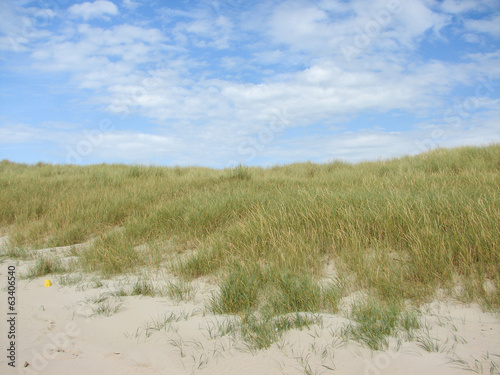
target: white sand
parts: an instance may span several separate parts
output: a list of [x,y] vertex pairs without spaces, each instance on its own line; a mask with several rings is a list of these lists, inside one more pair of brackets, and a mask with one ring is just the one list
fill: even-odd
[[[49,276],[54,286],[44,287],[45,277],[32,280],[19,280],[20,273],[25,272],[29,262],[21,262],[17,266],[17,311],[16,370],[8,367],[5,346],[7,342],[7,294],[4,286],[0,295],[2,316],[0,339],[3,354],[0,358],[0,374],[205,374],[303,374],[309,372],[315,374],[471,374],[464,369],[465,363],[477,368],[479,373],[489,374],[491,365],[500,367],[500,317],[484,312],[476,305],[468,306],[453,302],[436,302],[427,306],[423,318],[428,328],[419,331],[420,337],[429,338],[438,344],[440,353],[428,353],[415,341],[403,344],[396,351],[397,339],[391,339],[390,349],[385,352],[374,352],[355,342],[343,343],[339,331],[349,321],[339,315],[323,314],[323,325],[289,332],[269,349],[252,352],[239,337],[228,335],[211,338],[209,333],[217,324],[229,321],[228,317],[215,316],[205,311],[204,302],[216,287],[212,284],[196,280],[198,291],[193,301],[177,303],[165,297],[110,297],[108,301],[122,304],[119,311],[109,316],[94,314],[97,305],[88,300],[113,290],[127,279],[103,281],[104,286],[98,288],[90,278],[72,286],[60,286],[59,276]],[[165,316],[174,316],[178,318],[160,330],[145,329],[163,321]],[[0,277],[3,287],[7,282],[7,266],[16,263],[10,261],[0,264]],[[130,276],[127,281],[132,284],[137,280]],[[158,275],[160,281],[169,275]],[[461,366],[456,359],[464,361]]]

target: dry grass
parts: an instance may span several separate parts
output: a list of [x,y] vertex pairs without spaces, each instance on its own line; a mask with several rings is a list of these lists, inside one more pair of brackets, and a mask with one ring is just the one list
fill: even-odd
[[[93,245],[79,255],[82,268],[110,275],[132,271],[138,266],[159,265],[166,259],[171,261],[171,270],[187,279],[212,274],[222,278],[222,290],[213,303],[214,310],[230,312],[251,311],[266,309],[274,314],[305,310],[335,310],[338,289],[333,288],[329,304],[320,282],[327,260],[335,263],[341,279],[355,279],[349,289],[362,289],[387,304],[409,299],[418,303],[430,297],[438,287],[452,289],[457,278],[464,280],[464,298],[480,301],[490,308],[498,310],[500,285],[500,144],[486,147],[468,147],[449,150],[440,149],[416,156],[380,162],[352,164],[336,162],[321,165],[309,163],[295,164],[264,169],[241,166],[225,170],[114,165],[68,166],[40,164],[28,165],[0,161],[0,227],[9,227],[10,244],[5,256],[21,253],[27,249],[68,245],[94,240]],[[235,290],[243,281],[251,283],[253,289],[241,294]],[[154,252],[137,251],[140,244],[155,248]],[[176,243],[175,248],[170,247],[161,243]]]

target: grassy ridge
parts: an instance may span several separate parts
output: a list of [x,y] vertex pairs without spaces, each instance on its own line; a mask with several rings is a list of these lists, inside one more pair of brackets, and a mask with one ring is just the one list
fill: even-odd
[[[225,275],[228,288],[239,283],[229,281],[247,279],[256,284],[249,300],[236,305],[252,309],[286,303],[271,299],[287,294],[274,293],[285,281],[299,289],[302,284],[319,297],[304,309],[319,310],[329,298],[313,284],[323,275],[327,260],[334,263],[341,279],[348,282],[350,289],[363,288],[385,301],[420,300],[432,294],[437,287],[452,287],[458,279],[462,285],[460,294],[463,298],[480,300],[497,309],[500,304],[500,144],[486,147],[470,147],[448,150],[440,149],[420,155],[387,161],[352,165],[336,162],[321,165],[306,163],[278,166],[269,169],[240,167],[220,171],[203,168],[171,168],[113,165],[69,166],[39,164],[32,166],[0,161],[0,227],[8,227],[12,249],[36,248],[69,245],[95,239],[92,246],[80,255],[82,267],[110,274],[128,271],[139,265],[158,265],[167,259],[177,274],[190,278],[208,274]],[[230,302],[225,306],[222,293],[215,304],[217,312],[236,312]],[[292,305],[282,306],[282,311],[296,311]],[[224,293],[229,296],[234,292],[228,289]]]

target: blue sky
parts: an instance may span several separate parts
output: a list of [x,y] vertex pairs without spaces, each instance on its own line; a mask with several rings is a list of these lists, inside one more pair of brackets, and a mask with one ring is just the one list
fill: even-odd
[[326,162],[336,159],[348,161],[376,160],[423,152],[431,148],[500,143],[500,2],[496,0],[328,0],[306,1],[180,0],[176,1],[106,0],[89,1],[45,0],[0,0],[0,158],[27,163],[45,162],[82,164],[110,162],[139,164],[194,165],[222,168],[238,164],[265,166],[303,161]]

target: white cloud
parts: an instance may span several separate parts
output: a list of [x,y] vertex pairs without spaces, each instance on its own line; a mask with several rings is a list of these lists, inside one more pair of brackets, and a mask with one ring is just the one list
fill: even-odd
[[[302,62],[307,67],[279,75],[274,74],[272,81],[256,84],[235,82],[222,76],[217,80],[203,78],[203,70],[197,76],[192,72],[203,68],[204,62],[171,56],[167,67],[146,72],[137,69],[138,64],[159,62],[155,56],[159,51],[180,46],[168,47],[162,44],[168,40],[159,30],[129,25],[119,25],[105,29],[83,24],[69,40],[41,45],[32,56],[40,61],[37,68],[70,71],[74,82],[81,88],[103,89],[93,102],[106,106],[111,112],[119,114],[138,113],[152,120],[185,123],[192,121],[205,122],[210,129],[228,125],[233,132],[236,124],[247,134],[266,119],[270,111],[280,107],[289,109],[291,121],[298,126],[334,116],[343,116],[363,111],[385,112],[393,109],[420,111],[438,107],[440,103],[439,96],[449,91],[456,83],[467,83],[477,65],[414,62],[412,66],[396,47],[405,44],[412,48],[414,40],[420,38],[429,30],[439,30],[449,19],[432,11],[424,1],[412,0],[389,7],[386,1],[358,0],[349,9],[343,1],[335,4],[341,8],[334,7],[331,2],[322,2],[320,8],[304,2],[286,2],[276,7],[269,15],[269,32],[275,42],[260,50],[256,56],[267,56],[267,63],[274,63],[289,59],[294,52],[277,46],[284,43],[291,49],[302,50],[312,49],[309,56],[319,55],[315,62]],[[188,21],[178,21],[172,28],[171,39],[178,35],[191,36],[191,43],[201,46],[225,46],[228,42],[227,32],[236,27],[233,21],[219,15],[215,19],[200,11],[192,13]],[[389,15],[387,29],[381,28],[373,41],[377,48],[361,53],[355,61],[347,63],[339,51],[338,40],[348,35],[353,36],[382,14]],[[230,69],[245,61],[238,57],[223,57],[220,62]],[[257,59],[252,62],[254,69],[260,69]]]
[[297,123],[312,122],[336,115],[342,115],[367,110],[382,112],[394,109],[416,110],[424,108],[436,108],[439,104],[435,97],[436,93],[448,91],[451,83],[468,81],[470,73],[467,66],[451,66],[439,63],[417,66],[411,71],[398,72],[389,65],[382,71],[345,71],[337,67],[333,61],[325,61],[292,75],[287,81],[261,84],[237,83],[221,80],[209,80],[189,81],[183,80],[175,70],[157,72],[158,83],[155,87],[122,85],[111,88],[110,105],[116,108],[125,105],[131,109],[138,110],[146,116],[160,120],[175,119],[190,120],[204,118],[206,122],[218,121],[228,116],[243,126],[264,120],[271,109],[287,107]]
[[469,19],[465,21],[466,28],[472,31],[477,32],[489,34],[495,37],[500,37],[500,13],[496,14],[489,19],[475,20]]
[[[488,34],[493,37],[497,38],[500,37],[500,5],[498,1],[494,0],[445,0],[441,5],[441,9],[445,12],[463,17],[462,18],[464,25],[464,30],[463,38],[470,43],[481,43],[483,39],[477,34]],[[468,17],[467,13],[474,12],[476,16],[476,18],[478,13],[488,14],[480,19]]]
[[0,36],[0,51],[7,51],[20,52],[29,50],[26,45],[30,40],[26,38],[18,35],[11,35],[7,36]]
[[490,9],[498,8],[498,4],[497,0],[445,0],[441,5],[441,9],[446,12],[454,14],[459,14],[471,11],[484,11]]
[[[500,114],[498,110],[487,114],[487,116],[473,114],[467,121],[467,126],[457,128],[441,122],[429,127],[397,132],[368,129],[342,132],[334,135],[314,134],[306,134],[298,138],[277,139],[258,152],[256,159],[273,161],[278,159],[282,163],[289,163],[309,160],[317,162],[326,162],[338,159],[350,162],[358,162],[370,160],[385,159],[421,153],[439,147],[455,147],[467,145],[485,145],[494,142],[500,142]],[[255,162],[255,160],[244,159],[239,158],[235,162]]]
[[197,18],[188,22],[181,22],[177,23],[173,31],[177,41],[184,45],[187,44],[191,44],[195,46],[204,48],[209,47],[213,47],[219,49],[225,49],[229,47],[233,26],[232,22],[226,17],[222,16],[215,18],[210,17],[208,18],[203,17]]
[[123,6],[130,10],[134,10],[142,4],[139,2],[134,1],[130,0],[123,0]]
[[98,46],[108,46],[128,44],[138,41],[150,44],[157,44],[167,39],[158,29],[141,27],[125,24],[119,25],[106,29],[96,27],[92,27],[86,24],[78,26],[78,32],[82,38],[89,39],[90,42],[94,43]]
[[308,50],[320,48],[333,36],[330,32],[332,28],[328,26],[328,18],[326,12],[315,7],[293,2],[282,4],[274,10],[273,14],[269,20],[270,33],[276,42],[281,43],[285,43],[293,48],[304,49]]
[[29,44],[53,35],[45,29],[52,21],[55,16],[55,12],[51,9],[37,8],[22,8],[10,2],[0,0],[0,50],[19,52],[29,51]]
[[[295,59],[294,53],[301,53],[302,62],[308,63],[314,58],[337,57],[337,63],[347,66],[361,54],[376,53],[380,56],[387,55],[391,57],[414,51],[418,48],[419,42],[431,31],[436,35],[452,20],[449,15],[436,12],[431,6],[433,2],[425,0],[388,1],[384,0],[358,0],[349,2],[325,1],[315,4],[300,1],[284,2],[271,9],[265,25],[273,47],[279,46],[281,52],[288,52],[287,58]],[[264,51],[260,50],[259,55],[266,55],[268,47],[264,45]]]
[[[178,156],[186,146],[182,140],[169,136],[164,136],[133,131],[114,131],[110,133],[103,134],[102,141],[95,144],[89,153],[80,155],[82,160],[89,159],[107,159],[138,163],[149,162],[157,158],[162,158],[167,159]],[[80,139],[76,136],[74,136],[71,144],[76,153],[78,153],[78,143],[85,139],[84,136]]]
[[107,15],[118,15],[118,9],[115,4],[109,1],[103,0],[98,0],[92,3],[90,2],[86,2],[79,4],[72,5],[68,10],[71,16],[84,18],[84,20],[88,20],[94,18],[103,18]]
[[62,72],[72,72],[72,82],[81,88],[92,89],[106,88],[113,85],[140,81],[142,72],[136,67],[140,64],[159,62],[158,54],[165,51],[168,47],[162,44],[166,39],[159,30],[129,25],[119,25],[106,29],[90,26],[85,24],[79,26],[65,38],[54,39],[36,46],[32,51],[33,67],[41,71]]
[[407,0],[402,2],[395,17],[399,22],[395,32],[400,34],[399,40],[406,44],[410,43],[423,37],[427,31],[432,30],[436,33],[443,27],[451,21],[451,17],[447,15],[437,13],[430,8],[428,2],[421,0]]
[[5,125],[0,127],[0,144],[15,144],[32,142],[41,140],[47,137],[44,136],[44,132],[37,128],[30,125],[24,124],[11,124]]

